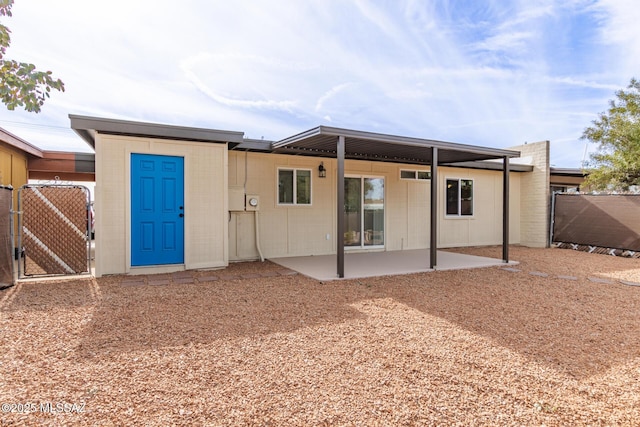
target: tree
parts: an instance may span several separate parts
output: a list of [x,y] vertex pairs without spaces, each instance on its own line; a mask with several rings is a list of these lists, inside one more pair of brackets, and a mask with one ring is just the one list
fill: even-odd
[[[21,107],[30,112],[39,112],[46,99],[50,97],[51,90],[64,91],[64,83],[59,79],[53,79],[51,71],[38,71],[34,64],[5,59],[6,50],[11,44],[10,29],[0,23],[0,99],[10,111],[17,107]],[[12,17],[11,9],[15,0],[0,0],[0,16]]]
[[620,90],[615,93],[617,100],[610,100],[608,112],[600,113],[598,118],[592,122],[593,125],[585,129],[581,138],[599,144],[598,151],[591,155],[588,170],[589,174],[585,184],[593,189],[603,189],[628,191],[630,187],[640,185],[640,81],[632,78],[626,90]]

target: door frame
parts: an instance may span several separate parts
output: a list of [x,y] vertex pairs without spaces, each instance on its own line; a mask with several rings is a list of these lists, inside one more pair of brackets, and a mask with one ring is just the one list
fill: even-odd
[[173,157],[182,159],[182,204],[185,212],[188,208],[186,205],[186,190],[187,188],[185,175],[187,160],[184,155],[171,152],[158,152],[130,151],[128,149],[126,160],[128,173],[127,176],[125,205],[127,214],[125,227],[128,244],[126,246],[126,270],[128,274],[134,268],[137,274],[152,273],[162,271],[179,271],[184,269],[187,255],[187,246],[186,242],[187,238],[187,216],[184,217],[182,223],[182,261],[169,264],[156,264],[132,265],[132,260],[133,244],[132,240],[133,212],[132,195],[133,173],[131,160],[133,155],[137,155],[161,157]]
[[[386,248],[387,240],[387,204],[386,200],[387,186],[387,177],[383,175],[366,174],[358,173],[345,173],[344,178],[359,178],[361,181],[360,208],[360,223],[361,231],[360,229],[361,243],[357,246],[350,246],[344,245],[345,251],[356,251],[383,250]],[[384,179],[384,185],[383,191],[384,205],[383,222],[384,242],[382,245],[364,245],[364,179],[368,178],[373,179]]]

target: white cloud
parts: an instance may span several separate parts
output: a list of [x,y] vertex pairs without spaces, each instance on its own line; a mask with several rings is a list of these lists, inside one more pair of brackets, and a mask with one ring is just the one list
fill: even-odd
[[320,112],[323,108],[325,102],[334,97],[347,88],[352,84],[348,83],[343,83],[333,87],[328,91],[321,96],[316,103],[315,110],[316,112]]
[[524,47],[527,41],[531,39],[534,35],[532,32],[509,32],[507,33],[499,33],[487,38],[484,40],[472,46],[475,49],[495,51],[517,49]]
[[[244,0],[221,2],[151,0],[101,2],[62,0],[55,2],[17,2],[13,18],[3,19],[13,31],[12,57],[31,61],[66,81],[66,93],[54,93],[40,115],[0,110],[0,127],[15,121],[28,124],[14,132],[38,145],[87,148],[85,144],[70,132],[62,133],[53,129],[70,126],[67,115],[71,113],[241,131],[252,138],[280,139],[322,123],[351,128],[502,147],[543,139],[552,140],[552,161],[559,166],[578,166],[585,146],[579,139],[583,129],[640,67],[639,8],[630,0],[521,1],[460,2],[407,0],[388,3],[276,0],[265,3]],[[55,127],[32,127],[29,123]]]

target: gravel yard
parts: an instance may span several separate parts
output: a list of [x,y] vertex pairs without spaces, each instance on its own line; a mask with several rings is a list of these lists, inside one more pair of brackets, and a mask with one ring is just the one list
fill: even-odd
[[[522,263],[511,271],[496,267],[321,283],[268,262],[235,264],[224,270],[131,278],[123,276],[22,284],[0,291],[0,385],[1,425],[418,425],[640,425],[640,285],[640,260],[591,254],[562,249],[511,248],[511,258]],[[461,252],[500,258],[501,247],[457,249]]]

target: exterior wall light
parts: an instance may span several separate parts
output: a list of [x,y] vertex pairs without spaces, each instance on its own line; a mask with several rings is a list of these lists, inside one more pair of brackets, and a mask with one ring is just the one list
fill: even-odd
[[318,176],[321,178],[325,178],[326,176],[326,170],[324,166],[323,162],[321,162],[318,168]]

